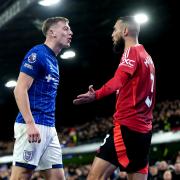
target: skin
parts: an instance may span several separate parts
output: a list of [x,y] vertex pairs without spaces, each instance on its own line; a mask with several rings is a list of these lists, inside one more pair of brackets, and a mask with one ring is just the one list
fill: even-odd
[[[32,84],[34,80],[32,77],[22,72],[20,72],[17,82],[17,85],[14,90],[15,99],[19,109],[26,123],[28,141],[31,143],[40,143],[41,141],[41,136],[39,130],[34,121],[30,107],[29,99],[28,95],[28,91]],[[45,44],[50,48],[53,50],[56,55],[60,52],[62,48],[66,48],[70,47],[71,40],[73,34],[67,22],[61,21],[58,22],[58,23],[50,27],[46,35],[46,39],[44,43]],[[29,170],[26,169],[21,167],[13,166],[12,171],[11,180],[22,180],[20,179],[26,180],[30,179],[31,175],[33,171]],[[43,172],[47,180],[64,180],[64,173],[63,169],[57,169],[49,169]]]
[[[128,48],[137,44],[138,44],[138,26],[137,28],[135,24],[128,25],[124,23],[120,20],[119,20],[115,23],[114,28],[114,30],[112,34],[112,38],[114,46],[115,46],[124,41],[124,51]],[[107,180],[117,167],[110,163],[98,157],[95,157],[95,158],[88,176],[87,179],[88,180]],[[73,104],[78,105],[92,102],[96,100],[95,90],[94,90],[92,85],[90,85],[89,88],[88,92],[78,95],[75,100],[74,98]],[[147,180],[147,174],[135,173],[130,173],[132,174],[128,174],[128,180]]]
[[[138,39],[137,35],[134,31],[134,28],[128,29],[128,26],[125,24],[120,20],[119,20],[115,23],[114,28],[114,30],[112,34],[112,38],[114,46],[118,45],[122,41],[126,42],[125,43],[124,47],[124,51],[128,48],[137,44],[138,44]],[[95,101],[95,90],[93,89],[93,85],[90,85],[89,87],[89,91],[83,94],[78,95],[73,101],[74,104],[77,105],[83,104],[85,103],[89,103]]]

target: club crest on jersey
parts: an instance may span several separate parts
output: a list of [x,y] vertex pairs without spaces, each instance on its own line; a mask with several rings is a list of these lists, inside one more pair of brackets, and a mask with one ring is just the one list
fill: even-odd
[[28,161],[32,160],[33,155],[33,151],[30,151],[24,150],[23,157],[24,160],[28,162]]
[[28,62],[30,63],[34,63],[36,61],[37,55],[36,53],[32,53],[28,58]]

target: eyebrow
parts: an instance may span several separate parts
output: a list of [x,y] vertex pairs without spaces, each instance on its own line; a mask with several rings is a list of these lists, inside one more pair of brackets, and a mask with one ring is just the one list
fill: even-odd
[[70,27],[66,25],[62,28],[66,28],[70,30]]

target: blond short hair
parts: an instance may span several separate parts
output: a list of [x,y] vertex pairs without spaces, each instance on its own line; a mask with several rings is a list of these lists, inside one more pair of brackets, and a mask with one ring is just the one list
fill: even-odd
[[66,23],[69,23],[69,20],[67,18],[63,17],[53,17],[46,19],[43,23],[42,27],[42,31],[45,37],[47,34],[47,33],[51,26],[55,25],[56,24],[60,21],[62,21]]

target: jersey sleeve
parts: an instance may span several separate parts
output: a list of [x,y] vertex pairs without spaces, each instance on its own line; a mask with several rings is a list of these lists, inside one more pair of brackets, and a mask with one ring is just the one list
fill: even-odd
[[95,91],[96,98],[97,100],[102,98],[115,92],[116,90],[121,89],[122,86],[124,86],[128,80],[129,76],[129,74],[125,72],[124,72],[119,68],[118,68],[115,73],[114,77],[111,79],[99,89],[100,90]]
[[43,67],[42,60],[42,56],[38,50],[33,50],[33,49],[29,51],[26,55],[21,65],[20,72],[23,72],[28,75],[34,78],[37,78],[39,74]]
[[133,75],[136,70],[137,66],[137,58],[135,49],[132,47],[130,48],[128,48],[124,53],[122,56],[119,66],[120,69],[125,72],[131,74],[129,75]]

